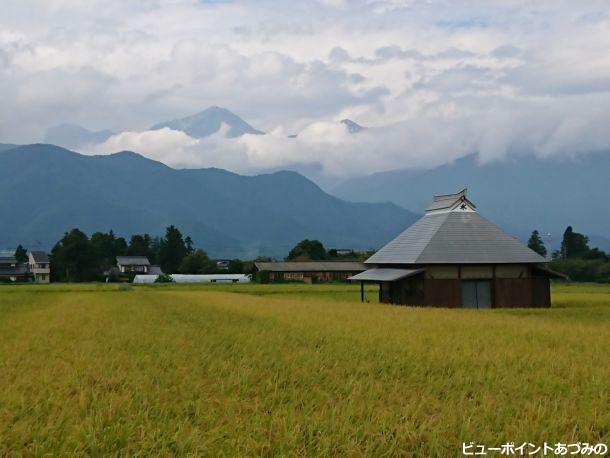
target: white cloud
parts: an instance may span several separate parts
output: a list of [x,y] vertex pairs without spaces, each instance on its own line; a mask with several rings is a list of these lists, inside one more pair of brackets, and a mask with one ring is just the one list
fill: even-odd
[[318,0],[320,4],[327,6],[337,8],[346,6],[349,2],[346,0]]
[[[72,121],[93,129],[109,128],[122,133],[89,150],[108,152],[129,148],[172,165],[224,167],[242,172],[310,163],[320,164],[328,174],[350,175],[401,167],[424,167],[479,150],[484,161],[515,151],[545,155],[582,153],[610,147],[607,129],[610,112],[610,6],[603,0],[581,3],[558,1],[450,2],[439,0],[321,0],[317,2],[204,2],[192,0],[94,0],[87,2],[68,0],[6,0],[0,20],[0,141],[29,142],[40,140],[46,127]],[[170,130],[146,131],[155,122],[191,114],[211,105],[227,106],[269,135],[227,139],[221,134],[200,141]],[[345,117],[375,128],[353,137],[336,121]],[[299,131],[297,140],[286,137]]]
[[588,97],[586,103],[580,105],[571,97],[550,104],[546,101],[515,102],[498,99],[497,105],[489,105],[488,100],[456,99],[443,110],[429,110],[421,117],[385,126],[370,128],[352,135],[341,122],[314,122],[304,127],[296,138],[290,138],[286,130],[278,127],[265,135],[247,135],[237,138],[226,137],[227,128],[212,136],[202,139],[194,139],[182,132],[166,129],[155,131],[127,132],[116,135],[103,144],[89,147],[89,152],[106,153],[124,150],[136,151],[146,156],[178,168],[219,167],[243,173],[254,173],[266,170],[307,165],[319,166],[323,173],[333,176],[345,177],[400,168],[425,168],[435,166],[477,151],[482,162],[500,159],[508,154],[528,152],[541,156],[558,155],[575,155],[610,148],[607,132],[607,108],[610,104],[610,95]]

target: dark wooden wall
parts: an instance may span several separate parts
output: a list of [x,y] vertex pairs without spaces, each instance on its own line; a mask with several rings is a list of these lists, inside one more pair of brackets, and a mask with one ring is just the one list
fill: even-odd
[[424,284],[425,304],[429,305],[445,307],[461,307],[461,281],[458,279],[425,279]]
[[494,307],[498,308],[513,307],[550,307],[550,288],[549,279],[544,277],[532,277],[534,278],[512,279],[495,279],[494,284]]
[[382,288],[381,292],[382,302],[387,302],[395,304],[408,305],[424,305],[425,303],[424,280],[422,275],[398,281],[386,283],[390,287]]
[[549,278],[545,277],[532,277],[532,307],[551,307],[550,282]]
[[379,288],[380,288],[379,293],[380,302],[383,303],[395,303],[392,301],[391,288],[391,283],[389,282],[381,282]]
[[503,279],[497,278],[494,282],[494,302],[493,306],[497,308],[524,307],[532,306],[532,290],[531,279]]

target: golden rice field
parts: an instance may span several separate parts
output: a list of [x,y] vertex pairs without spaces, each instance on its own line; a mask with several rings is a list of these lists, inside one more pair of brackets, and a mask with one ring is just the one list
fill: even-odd
[[376,289],[367,290],[368,303],[361,304],[357,287],[340,285],[242,285],[176,286],[51,285],[47,286],[0,286],[0,455],[106,455],[306,456],[461,456],[461,442],[474,441],[492,446],[507,442],[610,442],[610,286],[564,285],[554,287],[552,309],[472,310],[397,307],[375,303]]

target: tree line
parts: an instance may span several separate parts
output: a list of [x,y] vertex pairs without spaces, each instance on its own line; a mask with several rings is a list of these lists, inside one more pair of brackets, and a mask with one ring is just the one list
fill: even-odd
[[[118,236],[111,230],[107,232],[97,231],[89,237],[82,230],[75,228],[65,234],[53,247],[50,253],[51,271],[51,280],[55,282],[77,282],[115,280],[121,275],[116,268],[118,256],[145,256],[152,265],[158,265],[165,274],[177,273],[188,274],[241,273],[255,274],[254,261],[269,262],[276,259],[261,256],[252,261],[244,261],[237,259],[230,260],[227,268],[219,269],[215,260],[211,259],[204,250],[195,248],[190,236],[184,236],[176,226],[172,225],[166,228],[165,236],[161,237],[148,234],[134,234],[128,239]],[[284,260],[291,261],[355,260],[363,261],[374,252],[349,251],[340,253],[335,249],[326,249],[321,241],[305,239],[295,245]],[[18,262],[28,262],[27,250],[20,244],[14,253]]]
[[[83,232],[76,228],[64,234],[63,238],[55,244],[50,254],[52,281],[74,282],[103,280],[116,264],[116,256],[146,256],[152,265],[159,265],[164,273],[205,274],[222,272],[235,273],[254,273],[254,261],[231,260],[228,269],[219,269],[215,261],[211,259],[204,250],[194,248],[193,241],[190,236],[183,236],[179,229],[172,225],[166,228],[165,236],[161,237],[147,234],[134,234],[127,240],[114,234],[112,230],[108,232],[96,232],[89,237]],[[610,254],[589,246],[589,238],[585,235],[574,231],[569,225],[564,232],[560,248],[552,253],[550,267],[567,275],[574,281],[610,282]],[[321,241],[305,239],[295,245],[284,259],[290,261],[352,260],[363,261],[371,255],[374,251],[340,253],[335,249],[326,249]],[[548,250],[539,231],[534,229],[528,241],[528,246],[543,257],[547,256]],[[27,262],[27,250],[19,244],[14,254],[18,262]],[[267,257],[259,257],[255,261],[273,261],[274,259]]]
[[[610,282],[610,254],[606,253],[598,248],[591,248],[589,245],[589,237],[583,234],[574,231],[571,225],[564,231],[560,248],[552,253],[550,267],[569,276],[572,280],[577,281]],[[547,249],[538,231],[534,229],[528,241],[528,246],[533,250],[545,257],[548,253]]]
[[[76,228],[66,233],[60,241],[55,244],[50,254],[52,281],[76,282],[101,280],[112,274],[112,268],[116,266],[116,256],[146,256],[152,265],[159,265],[164,273],[205,274],[218,272],[217,264],[201,249],[195,249],[190,235],[185,237],[175,226],[171,225],[167,229],[164,237],[152,236],[148,234],[133,234],[128,241],[122,237],[117,237],[112,230],[108,232],[96,232],[89,237],[82,231]],[[229,264],[229,273],[242,273],[244,268],[242,260],[232,260]]]

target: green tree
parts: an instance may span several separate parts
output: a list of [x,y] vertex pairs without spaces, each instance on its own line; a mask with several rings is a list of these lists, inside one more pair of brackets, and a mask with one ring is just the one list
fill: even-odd
[[157,264],[160,262],[159,259],[161,243],[161,237],[157,236],[153,237],[147,236],[150,237],[150,246],[148,258],[151,264]]
[[584,255],[583,254],[583,258],[589,260],[593,260],[600,259],[604,261],[610,261],[610,258],[608,254],[596,247],[590,250]]
[[161,267],[164,272],[169,274],[178,272],[182,261],[187,254],[187,248],[181,232],[174,226],[172,225],[167,228],[165,238],[161,240],[159,250],[159,259]]
[[148,257],[151,262],[152,253],[152,239],[150,235],[146,234],[136,234],[131,236],[127,252],[128,256],[144,256]]
[[245,266],[244,262],[238,259],[233,259],[229,261],[229,265],[228,272],[232,274],[241,274],[245,272]]
[[115,252],[116,256],[114,257],[121,255],[127,255],[128,245],[126,241],[125,238],[121,237],[117,237],[115,240]]
[[262,284],[268,284],[270,281],[270,273],[272,273],[268,270],[262,270],[257,272],[255,277],[257,282],[261,283]]
[[179,272],[185,274],[203,274],[211,272],[215,269],[215,264],[202,249],[198,249],[184,257],[180,265]]
[[545,258],[547,254],[547,250],[542,239],[541,238],[538,230],[534,230],[531,235],[528,241],[528,247]]
[[573,258],[558,258],[553,260],[550,266],[552,269],[565,274],[573,281],[585,282],[601,282],[606,283],[610,282],[610,262],[600,258],[595,259]]
[[174,282],[173,278],[169,275],[165,274],[160,274],[155,281],[155,283],[172,283]]
[[82,281],[90,281],[98,278],[97,256],[87,236],[81,231],[75,228],[65,235],[53,248],[51,252],[51,269],[54,280],[77,282]]
[[573,231],[573,227],[568,226],[564,233],[561,248],[561,255],[565,258],[577,258],[582,257],[587,254],[590,250],[588,245],[589,239],[587,236]]
[[286,259],[289,260],[322,260],[327,259],[327,253],[322,243],[317,240],[311,240],[305,239],[298,243],[289,253]]
[[27,252],[23,246],[19,244],[15,251],[14,256],[18,263],[24,263],[28,261],[28,257]]
[[101,232],[97,232],[91,235],[90,244],[95,254],[97,267],[100,272],[113,266],[116,264],[116,256],[125,255],[127,251],[127,245],[125,240],[121,237],[116,237],[112,230],[107,233]]
[[190,254],[194,252],[193,242],[190,236],[186,236],[185,241],[185,243],[187,254]]

